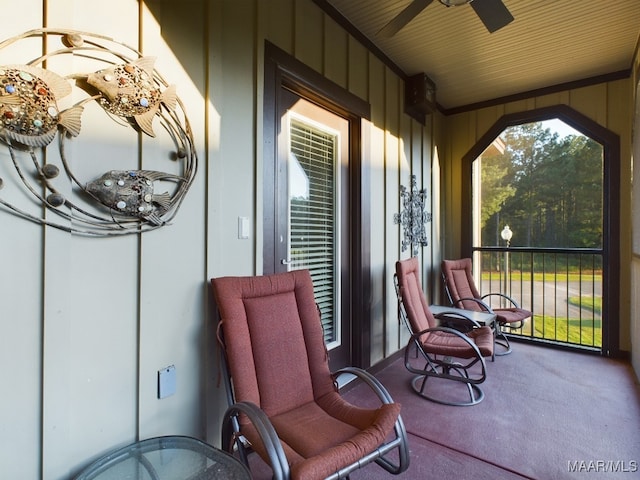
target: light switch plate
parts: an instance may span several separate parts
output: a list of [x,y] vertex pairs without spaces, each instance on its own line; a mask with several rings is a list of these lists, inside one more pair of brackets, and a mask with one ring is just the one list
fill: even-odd
[[244,217],[240,216],[242,217],[238,217],[238,238],[241,239],[248,239],[250,235],[250,226],[249,219],[248,217]]
[[176,391],[176,370],[174,364],[158,371],[158,398],[162,399],[174,394]]

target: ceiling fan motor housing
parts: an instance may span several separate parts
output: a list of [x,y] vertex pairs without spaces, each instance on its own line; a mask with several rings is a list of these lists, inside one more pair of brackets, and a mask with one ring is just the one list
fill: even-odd
[[439,0],[442,4],[448,7],[455,6],[459,6],[464,5],[468,3],[470,3],[474,0]]

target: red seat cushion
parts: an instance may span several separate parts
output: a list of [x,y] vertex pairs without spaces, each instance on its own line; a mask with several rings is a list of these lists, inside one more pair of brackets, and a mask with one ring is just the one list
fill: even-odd
[[497,317],[498,322],[502,324],[509,323],[516,323],[521,321],[532,316],[532,312],[519,308],[498,308],[493,310]]

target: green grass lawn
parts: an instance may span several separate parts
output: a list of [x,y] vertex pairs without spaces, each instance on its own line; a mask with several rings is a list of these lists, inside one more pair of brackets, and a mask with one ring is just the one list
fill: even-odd
[[[533,277],[533,281],[554,281],[561,282],[586,280],[595,282],[602,281],[602,276],[601,272],[587,273],[583,272],[582,275],[579,273],[534,273],[533,275],[529,272],[522,272],[514,270],[508,273],[512,282],[519,281],[531,281]],[[495,279],[500,276],[500,272],[495,271],[491,272],[486,271],[482,273],[482,280]]]
[[[524,326],[521,330],[514,330],[513,333],[549,340],[569,343],[586,346],[602,347],[602,328],[600,319],[569,319],[565,317],[553,317],[538,315],[534,315]],[[532,335],[532,327],[535,329]]]
[[601,314],[602,310],[602,297],[583,296],[581,297],[569,297],[568,302],[570,305],[579,306],[590,310],[599,314]]

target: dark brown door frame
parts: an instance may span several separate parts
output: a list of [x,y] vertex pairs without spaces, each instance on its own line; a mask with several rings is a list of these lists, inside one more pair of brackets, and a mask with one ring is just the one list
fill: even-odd
[[269,42],[265,40],[264,65],[263,148],[263,243],[263,274],[276,272],[277,259],[282,258],[278,249],[280,243],[277,238],[278,166],[279,112],[279,95],[284,88],[341,116],[350,120],[350,151],[348,196],[350,222],[348,231],[350,251],[343,253],[342,281],[347,282],[349,291],[346,303],[351,327],[351,364],[365,368],[370,366],[371,309],[370,222],[370,173],[363,160],[362,145],[362,120],[369,120],[371,116],[369,104],[336,84]]
[[472,252],[472,182],[472,164],[503,130],[511,126],[557,118],[601,144],[603,148],[603,250],[604,260],[603,283],[603,314],[607,321],[603,329],[603,340],[602,351],[604,356],[621,357],[619,333],[620,329],[619,321],[620,307],[620,215],[620,140],[619,135],[605,128],[589,118],[566,105],[557,105],[547,107],[505,115],[499,119],[462,159],[462,181],[463,197],[461,217],[462,256],[470,256]]

